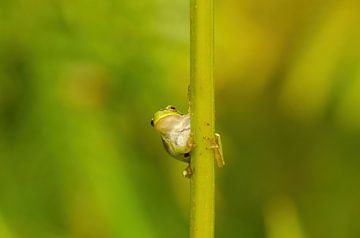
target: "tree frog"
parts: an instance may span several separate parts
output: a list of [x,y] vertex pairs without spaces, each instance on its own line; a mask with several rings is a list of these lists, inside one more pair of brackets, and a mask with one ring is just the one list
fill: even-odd
[[[178,111],[175,106],[170,105],[163,109],[159,110],[154,114],[152,119],[151,124],[158,133],[160,133],[163,144],[168,153],[172,156],[181,161],[188,163],[188,166],[183,172],[184,177],[191,177],[192,173],[190,163],[191,162],[190,155],[191,151],[194,146],[190,129],[190,114],[183,114]],[[214,149],[215,154],[215,158],[219,167],[224,166],[224,163],[221,142],[219,134],[215,134],[214,140],[211,143],[209,149]]]

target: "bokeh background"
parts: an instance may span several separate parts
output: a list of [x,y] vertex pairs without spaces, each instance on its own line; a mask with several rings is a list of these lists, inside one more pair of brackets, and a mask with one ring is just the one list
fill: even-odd
[[[0,238],[182,238],[188,236],[189,211],[189,181],[180,175],[186,164],[170,159],[163,149],[159,137],[150,126],[151,115],[160,108],[172,103],[186,113],[189,78],[189,38],[188,1],[144,0],[0,0]],[[222,134],[226,166],[217,172],[216,236],[226,238],[360,238],[360,1],[340,0],[273,1],[259,0],[224,0],[215,2],[216,28],[215,70],[217,131]]]

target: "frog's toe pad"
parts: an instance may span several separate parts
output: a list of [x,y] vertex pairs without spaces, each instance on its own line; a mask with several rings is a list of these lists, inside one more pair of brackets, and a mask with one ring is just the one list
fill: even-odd
[[191,177],[193,173],[191,167],[190,166],[188,167],[187,168],[183,170],[183,176],[186,178],[191,178]]

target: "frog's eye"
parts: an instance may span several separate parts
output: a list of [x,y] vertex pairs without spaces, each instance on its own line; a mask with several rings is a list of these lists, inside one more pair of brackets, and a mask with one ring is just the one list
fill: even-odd
[[151,122],[151,126],[154,127],[154,122],[152,118]]
[[171,105],[166,108],[171,111],[176,111],[176,107],[172,105]]

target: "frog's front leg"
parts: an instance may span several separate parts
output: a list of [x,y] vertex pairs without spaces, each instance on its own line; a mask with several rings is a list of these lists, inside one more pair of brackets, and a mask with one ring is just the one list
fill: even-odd
[[183,174],[184,177],[187,178],[191,178],[191,177],[193,173],[191,166],[191,152],[195,146],[193,139],[193,137],[191,133],[190,132],[189,137],[187,140],[186,147],[188,152],[184,154],[184,156],[188,162],[188,166],[184,169]]
[[196,144],[194,142],[192,133],[190,132],[189,136],[187,140],[187,147],[190,152],[196,147]]
[[214,151],[214,156],[216,161],[219,168],[223,167],[225,164],[224,158],[223,155],[223,151],[222,147],[221,138],[219,134],[217,133],[215,133],[214,138],[210,147],[210,149],[213,149]]

